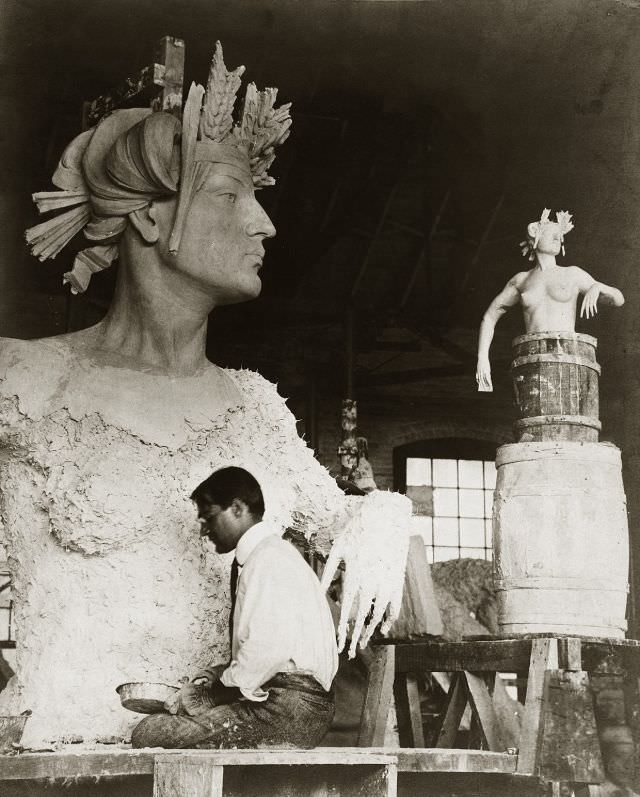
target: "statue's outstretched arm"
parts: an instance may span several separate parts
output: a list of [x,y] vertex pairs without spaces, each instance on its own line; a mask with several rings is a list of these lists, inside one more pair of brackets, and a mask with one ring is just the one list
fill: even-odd
[[[344,570],[339,629],[339,646],[343,647],[350,636],[349,654],[353,656],[358,641],[364,647],[377,624],[381,624],[384,633],[400,610],[410,532],[411,502],[406,496],[397,493],[375,490],[363,497],[347,496],[341,491],[327,469],[316,460],[312,451],[298,435],[294,417],[275,387],[257,374],[245,371],[242,376],[246,386],[260,403],[273,438],[270,477],[277,481],[278,491],[283,500],[282,508],[289,515],[287,525],[308,540],[310,547],[327,560],[322,585],[328,587],[340,563],[344,563]],[[276,497],[275,492],[268,495],[272,504]]]
[[619,307],[623,305],[625,300],[621,291],[616,288],[594,280],[586,271],[577,267],[574,267],[578,276],[578,285],[580,292],[584,294],[580,312],[580,317],[590,318],[596,314],[598,309],[598,301],[607,304]]
[[493,339],[496,324],[509,308],[519,303],[520,295],[518,284],[520,275],[516,275],[510,280],[502,291],[491,303],[485,313],[480,327],[478,349],[478,356],[476,376],[479,392],[489,392],[493,390],[489,357],[490,346]]

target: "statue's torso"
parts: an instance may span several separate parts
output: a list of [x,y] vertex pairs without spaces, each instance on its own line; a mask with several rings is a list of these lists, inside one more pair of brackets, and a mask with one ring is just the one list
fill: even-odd
[[518,285],[524,316],[526,333],[532,333],[552,330],[573,332],[575,327],[575,313],[579,287],[573,268],[555,267],[548,270],[533,269],[523,275]]
[[199,538],[196,515],[188,495],[215,468],[234,463],[249,468],[264,486],[269,516],[287,526],[297,499],[293,475],[299,464],[286,454],[295,431],[290,415],[270,384],[251,372],[223,372],[213,366],[198,377],[175,379],[109,367],[83,357],[52,339],[40,342],[2,341],[0,380],[0,444],[0,514],[14,578],[18,651],[17,679],[1,697],[0,714],[33,709],[25,740],[36,743],[74,733],[88,739],[122,733],[134,716],[121,709],[114,687],[125,680],[176,680],[199,667],[223,659],[227,655],[228,563]]

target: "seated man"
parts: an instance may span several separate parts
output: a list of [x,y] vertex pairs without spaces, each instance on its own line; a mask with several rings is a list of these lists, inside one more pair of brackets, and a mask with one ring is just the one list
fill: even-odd
[[264,501],[260,486],[250,473],[235,466],[216,471],[196,488],[191,497],[197,506],[202,535],[213,541],[219,554],[236,550],[232,571],[231,662],[227,667],[217,666],[197,674],[166,707],[172,713],[149,715],[138,724],[132,734],[132,747],[158,746],[162,747],[249,748],[266,745],[309,748],[318,744],[327,731],[334,715],[334,699],[331,687],[338,663],[335,632],[328,603],[315,574],[292,545],[281,539],[283,530],[264,520]]

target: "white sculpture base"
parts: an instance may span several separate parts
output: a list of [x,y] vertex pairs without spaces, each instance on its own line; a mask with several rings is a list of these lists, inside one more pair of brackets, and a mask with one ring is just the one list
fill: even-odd
[[504,636],[533,633],[549,633],[616,638],[624,638],[627,625],[625,617],[628,587],[628,532],[625,497],[622,480],[620,451],[611,444],[558,441],[511,444],[499,447],[496,462],[498,471],[493,513],[494,561],[498,597],[500,633]]

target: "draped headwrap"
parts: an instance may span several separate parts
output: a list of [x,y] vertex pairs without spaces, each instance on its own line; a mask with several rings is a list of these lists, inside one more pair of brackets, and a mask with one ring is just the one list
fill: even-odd
[[63,275],[73,293],[85,292],[92,274],[109,266],[117,256],[117,243],[126,228],[128,214],[145,208],[154,199],[179,194],[176,214],[169,244],[170,251],[175,254],[178,250],[187,213],[193,196],[207,172],[206,164],[219,162],[232,163],[245,171],[255,186],[274,184],[266,171],[275,158],[274,149],[288,137],[290,124],[289,104],[275,108],[276,88],[258,92],[254,84],[248,85],[239,124],[233,126],[232,113],[244,66],[229,73],[224,64],[221,45],[217,42],[206,90],[201,86],[192,84],[181,121],[170,113],[139,109],[116,110],[93,128],[80,134],[65,149],[51,182],[62,190],[36,193],[32,196],[41,213],[71,207],[67,211],[27,230],[26,237],[33,254],[42,261],[55,256],[81,230],[94,245],[79,252],[71,270]]

